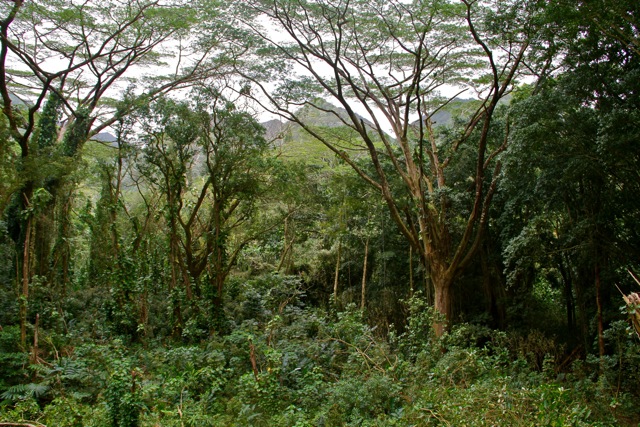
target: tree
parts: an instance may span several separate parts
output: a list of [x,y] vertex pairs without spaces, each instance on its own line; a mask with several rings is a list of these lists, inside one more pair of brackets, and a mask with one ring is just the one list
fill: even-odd
[[[66,224],[69,210],[69,197],[61,197],[74,163],[73,159],[88,139],[116,122],[118,116],[106,100],[137,67],[160,64],[160,50],[168,43],[184,36],[194,24],[194,10],[189,2],[160,2],[156,1],[95,3],[70,0],[55,2],[19,0],[0,4],[0,95],[11,143],[17,145],[15,164],[22,181],[14,196],[17,213],[13,235],[18,249],[22,302],[21,317],[23,345],[25,337],[26,302],[32,262],[32,242],[36,240],[34,209],[35,195],[49,193],[52,197],[44,204],[51,206],[58,204],[61,217],[57,239],[62,268],[68,268],[68,248],[64,247],[69,230]],[[141,90],[139,99],[149,99],[167,91],[187,85],[211,69],[203,68],[202,61],[211,51],[204,51],[191,59],[184,70],[176,68],[175,73],[167,78],[150,79],[150,86]],[[52,145],[56,148],[48,150],[72,167],[57,170],[49,177],[34,174],[49,160],[38,155],[38,150]],[[16,93],[22,93],[29,101],[17,103]],[[187,59],[188,49],[180,49],[180,59]],[[36,148],[35,140],[40,140],[40,146]],[[127,109],[135,108],[132,102]]]
[[[160,99],[141,111],[138,121],[142,129],[141,142],[145,152],[145,164],[139,166],[148,183],[163,195],[165,218],[168,230],[169,264],[172,272],[168,290],[174,297],[174,312],[176,325],[180,330],[182,321],[177,293],[184,291],[188,302],[197,310],[197,303],[207,296],[216,310],[220,310],[224,283],[243,248],[266,228],[274,226],[261,224],[254,206],[265,187],[263,181],[269,167],[264,155],[268,145],[263,136],[264,130],[249,114],[236,109],[235,105],[211,89],[203,88],[194,93],[194,106],[164,98]],[[249,221],[256,221],[252,228]]]
[[555,28],[562,28],[553,38],[563,49],[559,70],[521,96],[511,112],[514,124],[512,145],[506,157],[504,188],[506,204],[501,220],[505,244],[506,264],[512,283],[538,280],[542,277],[558,284],[563,294],[569,335],[580,337],[584,349],[590,348],[589,319],[597,318],[598,353],[605,354],[604,332],[607,318],[607,299],[618,292],[611,284],[630,282],[626,269],[637,269],[639,205],[637,201],[640,158],[636,147],[640,101],[638,95],[639,51],[634,37],[640,24],[637,19],[638,5],[633,2],[584,1],[576,9],[574,4],[561,2],[549,8],[547,17]]
[[[272,0],[247,2],[246,11],[260,20],[244,19],[245,27],[256,36],[269,64],[237,60],[240,73],[262,91],[258,101],[271,111],[299,124],[329,148],[381,194],[394,221],[428,270],[435,292],[435,307],[448,321],[452,320],[452,288],[455,279],[469,264],[479,249],[500,167],[497,157],[506,145],[489,146],[489,133],[495,109],[514,83],[535,30],[531,18],[537,11],[535,3],[502,2],[498,3],[433,1],[423,2],[353,1],[349,2]],[[454,99],[440,97],[438,90],[444,85],[457,85],[478,95],[481,99],[461,130],[449,141],[440,140],[433,128],[432,116]],[[359,137],[357,142],[337,143],[309,126],[297,112],[296,106],[308,105],[323,111],[332,111],[316,100],[318,95],[330,99],[346,111],[346,115],[334,114]],[[473,184],[468,186],[469,201],[464,213],[450,211],[450,190],[453,184],[447,181],[447,169],[458,160],[461,151],[474,150],[474,167],[465,174]],[[364,151],[369,157],[375,171],[369,174],[353,160]],[[263,29],[258,23],[265,21],[281,30],[277,35]],[[279,86],[274,92],[263,82],[269,78]],[[441,335],[446,324],[436,323],[435,329]],[[398,194],[407,194],[410,202],[403,204]],[[390,169],[384,168],[384,158],[392,164]],[[267,66],[276,62],[278,69]]]

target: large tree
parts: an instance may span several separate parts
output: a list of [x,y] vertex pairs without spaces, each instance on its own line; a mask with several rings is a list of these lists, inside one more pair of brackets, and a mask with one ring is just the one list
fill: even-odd
[[[271,111],[299,124],[333,151],[381,194],[395,222],[429,272],[435,293],[435,307],[449,322],[452,317],[452,289],[455,279],[469,264],[479,249],[500,167],[497,157],[504,148],[505,135],[498,144],[490,144],[490,128],[497,105],[509,92],[518,74],[534,31],[531,18],[536,12],[535,2],[421,1],[353,1],[255,0],[246,3],[245,13],[257,19],[245,19],[245,24],[265,55],[258,66],[251,66],[246,55],[238,57],[238,67],[246,79],[262,90],[258,101]],[[456,87],[478,98],[476,108],[463,118],[465,122],[453,136],[444,142],[434,130],[432,117],[455,97],[441,97],[441,87]],[[319,97],[331,100],[345,110],[346,114],[335,113],[337,118],[354,131],[359,139],[343,144],[312,128],[298,113],[298,106],[308,105],[324,111],[331,111]],[[454,213],[451,208],[453,179],[448,171],[461,157],[466,157],[473,151],[473,167],[463,175],[469,180],[466,207]],[[363,169],[354,159],[366,152],[373,166],[373,173]],[[435,326],[439,334],[443,332],[445,324],[438,321]],[[278,31],[264,29],[268,25]]]

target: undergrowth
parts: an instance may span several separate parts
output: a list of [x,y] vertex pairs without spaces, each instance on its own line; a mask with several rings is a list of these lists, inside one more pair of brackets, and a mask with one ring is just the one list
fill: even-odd
[[180,344],[167,338],[133,344],[113,336],[100,341],[84,336],[55,336],[42,330],[37,357],[16,350],[20,332],[12,326],[0,330],[0,422],[35,422],[58,427],[93,426],[126,427],[149,426],[516,426],[597,426],[638,425],[640,412],[637,408],[640,348],[624,322],[614,323],[605,336],[613,352],[604,358],[574,358],[570,365],[562,356],[566,351],[534,330],[525,336],[514,332],[495,331],[479,325],[459,324],[439,340],[431,333],[435,315],[418,295],[405,303],[409,314],[405,330],[381,336],[363,320],[363,313],[354,306],[328,310],[306,307],[300,284],[295,278],[272,276],[266,280],[237,284],[233,301],[227,308],[228,334],[212,336],[198,343]]

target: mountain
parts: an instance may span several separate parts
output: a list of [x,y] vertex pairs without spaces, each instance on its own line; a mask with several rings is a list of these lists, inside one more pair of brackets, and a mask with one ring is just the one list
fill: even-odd
[[91,137],[91,140],[103,143],[112,144],[114,143],[118,140],[115,136],[108,132],[101,132]]
[[[312,163],[324,164],[335,162],[335,154],[325,146],[302,129],[300,125],[281,119],[274,119],[261,123],[265,130],[265,136],[268,141],[272,141],[273,146],[280,151],[285,158]],[[333,139],[339,140],[346,146],[356,144],[360,141],[359,136],[345,125],[341,119],[351,122],[345,109],[333,105],[326,101],[322,100],[317,103],[320,108],[316,108],[309,106],[302,107],[297,113],[301,120],[308,124],[317,131]],[[479,102],[473,99],[454,99],[443,108],[437,111],[431,118],[435,127],[452,125],[455,117],[467,118],[474,112]],[[374,123],[361,116],[357,116],[371,129],[375,129]]]
[[[336,162],[335,154],[319,141],[308,133],[298,124],[281,119],[273,119],[261,123],[265,130],[265,138],[270,141],[275,149],[280,150],[281,156],[288,159],[302,161],[307,163],[321,165],[332,164]],[[335,106],[324,100],[316,101],[317,108],[308,105],[301,108],[297,113],[301,120],[306,123],[317,132],[333,140],[339,140],[346,146],[358,143],[360,139],[356,132],[346,126],[342,120],[351,122],[345,109]],[[369,128],[374,129],[374,124],[362,116],[358,116]]]
[[265,130],[265,138],[269,141],[273,141],[281,139],[284,137],[284,132],[288,131],[293,124],[292,123],[283,121],[283,119],[274,119],[261,123]]

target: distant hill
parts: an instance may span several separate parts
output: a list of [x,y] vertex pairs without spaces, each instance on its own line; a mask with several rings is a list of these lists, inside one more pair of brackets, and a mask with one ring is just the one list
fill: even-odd
[[[265,130],[265,136],[267,140],[272,142],[273,146],[280,151],[285,158],[304,161],[310,163],[332,163],[335,159],[335,155],[328,148],[311,136],[297,124],[280,119],[273,119],[262,123]],[[357,135],[349,131],[340,118],[348,119],[347,111],[342,108],[335,106],[325,101],[321,101],[320,105],[321,109],[305,106],[298,113],[301,119],[320,131],[329,135],[333,134],[341,140],[356,139]],[[473,99],[455,99],[433,115],[432,120],[435,126],[452,126],[455,117],[467,118],[477,109],[478,101]],[[360,116],[366,125],[374,130],[374,125],[368,120]]]
[[[292,160],[298,160],[313,164],[324,165],[335,162],[335,154],[319,141],[313,137],[298,124],[280,119],[274,119],[261,123],[265,129],[265,136],[267,140],[272,142],[274,148],[280,151],[283,157]],[[344,124],[341,118],[349,123],[348,115],[345,109],[333,105],[326,101],[320,101],[318,109],[307,105],[297,112],[299,117],[317,131],[332,139],[339,140],[346,146],[360,141],[359,136]],[[364,117],[359,116],[372,130],[375,126]]]
[[108,132],[101,132],[91,137],[91,140],[103,143],[107,143],[110,144],[114,143],[118,140],[115,136]]
[[289,130],[293,124],[283,121],[283,119],[273,119],[268,121],[261,123],[265,130],[265,137],[268,141],[272,141],[284,138],[284,132]]
[[9,97],[13,105],[14,106],[20,108],[30,108],[32,105],[29,101],[25,100],[16,94],[12,92],[9,92]]
[[438,127],[443,126],[450,126],[453,124],[454,118],[458,118],[467,119],[473,114],[478,106],[479,101],[474,99],[470,99],[456,98],[448,103],[448,104],[431,116],[431,120],[434,126]]

